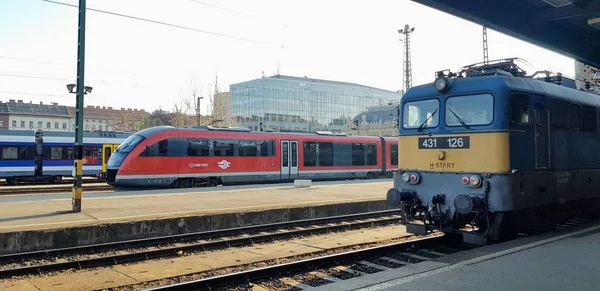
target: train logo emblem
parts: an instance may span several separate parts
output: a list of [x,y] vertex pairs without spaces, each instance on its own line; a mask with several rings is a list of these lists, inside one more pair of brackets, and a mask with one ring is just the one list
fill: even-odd
[[221,169],[226,169],[230,167],[230,162],[227,161],[227,160],[223,160],[219,162],[218,165]]

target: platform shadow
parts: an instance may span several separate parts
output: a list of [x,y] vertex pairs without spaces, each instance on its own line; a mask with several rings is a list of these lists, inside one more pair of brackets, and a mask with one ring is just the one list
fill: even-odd
[[72,211],[56,211],[54,212],[34,215],[22,216],[5,218],[1,218],[1,212],[0,215],[0,223],[5,222],[17,221],[33,219],[41,218],[50,217],[68,214],[73,213]]

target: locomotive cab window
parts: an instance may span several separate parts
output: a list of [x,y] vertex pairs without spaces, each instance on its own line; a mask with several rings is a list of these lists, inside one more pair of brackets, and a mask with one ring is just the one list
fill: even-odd
[[446,103],[445,117],[446,125],[450,126],[481,125],[487,125],[492,123],[494,116],[494,109],[493,98],[491,94],[475,94],[477,95],[455,96],[447,98]]
[[528,108],[529,102],[529,96],[522,94],[512,94],[510,97],[510,121],[514,124],[529,124],[529,106]]
[[404,104],[403,109],[403,127],[407,129],[428,128],[433,128],[438,126],[439,122],[438,114],[439,106],[439,99],[429,99],[431,100],[416,101],[408,102]]

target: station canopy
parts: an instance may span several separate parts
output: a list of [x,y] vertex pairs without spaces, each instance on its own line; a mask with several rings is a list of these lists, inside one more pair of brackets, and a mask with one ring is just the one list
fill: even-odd
[[[413,0],[413,1],[487,27],[500,32],[562,54],[583,63],[600,68],[600,0]],[[449,31],[445,33],[453,33]]]

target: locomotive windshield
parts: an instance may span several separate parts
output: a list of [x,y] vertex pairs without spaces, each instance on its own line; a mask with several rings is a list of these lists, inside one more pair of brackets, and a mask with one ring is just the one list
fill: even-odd
[[144,139],[143,137],[139,135],[134,134],[130,136],[127,139],[121,143],[115,151],[117,154],[117,152],[126,153],[130,152],[132,149]]
[[403,127],[407,129],[419,129],[437,127],[439,122],[439,114],[436,114],[439,108],[439,99],[431,99],[429,100],[417,101],[409,102],[405,103],[403,109]]
[[491,94],[476,94],[478,95],[458,96],[450,97],[446,99],[446,106],[445,121],[447,126],[462,126],[466,127],[469,125],[488,125],[493,121],[494,111],[493,98]]

